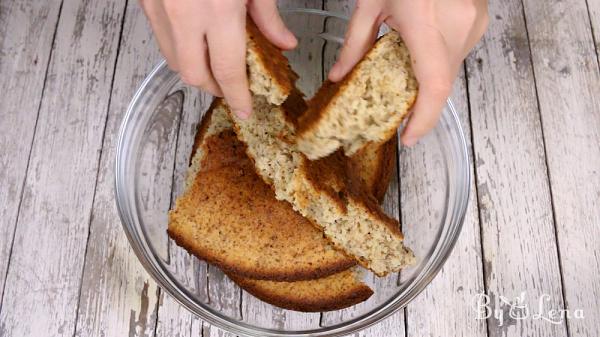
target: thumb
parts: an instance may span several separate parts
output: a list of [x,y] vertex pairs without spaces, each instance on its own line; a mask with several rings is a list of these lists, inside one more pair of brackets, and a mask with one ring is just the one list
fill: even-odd
[[281,49],[287,50],[295,48],[298,42],[294,35],[288,30],[280,15],[276,4],[276,0],[254,0],[249,2],[248,7],[248,12],[257,26],[267,39]]

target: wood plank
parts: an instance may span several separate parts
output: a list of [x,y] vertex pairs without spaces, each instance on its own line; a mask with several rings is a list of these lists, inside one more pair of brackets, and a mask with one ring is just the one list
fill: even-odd
[[15,236],[15,241],[7,278],[0,319],[3,336],[70,336],[74,333],[79,292],[103,134],[106,118],[117,47],[124,9],[123,1],[106,1],[100,2],[67,0],[63,4],[39,115]]
[[[132,250],[123,230],[114,203],[114,161],[119,128],[129,102],[135,91],[158,58],[158,53],[152,42],[151,32],[136,2],[129,2],[127,7],[112,91],[107,124],[105,134],[90,228],[90,233],[79,302],[76,336],[148,336],[153,333],[155,324],[158,298],[158,287],[145,271]],[[155,200],[151,206],[166,211],[170,201]],[[172,170],[162,173],[171,178]],[[171,109],[177,109],[177,101]]]
[[[179,130],[178,140],[176,148],[174,178],[171,205],[171,209],[177,197],[182,194],[184,190],[186,174],[189,164],[191,152],[198,122],[212,100],[212,96],[203,93],[193,88],[186,87],[179,89],[185,93],[184,104]],[[177,245],[170,239],[168,250],[170,264],[176,273],[185,275],[184,283],[202,302],[209,303],[207,284],[208,277],[207,264],[191,255],[184,249]],[[173,299],[169,294],[162,292],[158,316],[157,329],[154,335],[161,336],[171,336],[175,335],[186,336],[194,330],[202,331],[203,322]]]
[[[212,97],[192,88],[186,87],[181,89],[185,92],[184,105],[179,129],[179,133],[175,158],[175,167],[171,207],[172,208],[177,197],[182,194],[184,190],[186,173],[189,165],[190,155],[198,122],[212,100]],[[158,315],[157,327],[155,336],[194,336],[193,331],[202,331],[203,322],[172,298],[169,294],[162,292]],[[206,263],[189,254],[186,250],[178,246],[173,241],[169,240],[169,262],[177,272],[186,275],[184,282],[202,301],[209,303],[207,284],[208,272]]]
[[0,161],[0,299],[2,297],[11,251],[26,171],[41,99],[49,59],[62,0],[42,1],[28,0],[30,1],[0,1],[0,92],[4,93],[0,102]]
[[600,2],[592,0],[586,0],[587,7],[589,20],[591,21],[591,25],[592,35],[595,47],[596,55],[599,69],[600,71]]
[[[568,309],[573,313],[577,309],[583,310],[586,319],[573,317],[567,321],[571,335],[592,336],[600,330],[600,285],[597,281],[600,273],[600,178],[600,80],[593,37],[586,7],[584,1],[535,1],[525,0],[524,4],[543,129],[561,263],[564,286],[565,301]],[[598,1],[592,1],[588,5],[599,7]],[[599,18],[592,16],[592,21],[598,23]]]
[[[484,292],[481,245],[477,203],[475,189],[475,183],[472,179],[470,189],[470,199],[461,235],[451,255],[438,275],[426,289],[406,307],[407,336],[419,336],[426,330],[428,336],[487,336],[485,320],[474,319],[473,302],[476,295]],[[432,190],[443,183],[434,172],[440,172],[438,158],[426,147],[422,145],[403,151],[401,170],[402,217],[403,223],[413,225],[411,235],[416,238],[414,245],[419,245],[423,237],[429,237],[425,224],[436,218],[436,214],[428,214],[433,210],[439,209],[439,205],[431,200]],[[459,77],[455,82],[451,98],[459,115],[464,131],[472,164],[470,121],[464,71],[461,70]],[[469,168],[473,175],[473,165]]]
[[524,304],[537,309],[539,299],[546,293],[549,297],[545,308],[559,310],[564,307],[561,282],[541,128],[527,35],[521,2],[516,0],[489,3],[491,22],[487,33],[467,61],[468,87],[469,92],[476,167],[477,188],[483,243],[485,283],[492,308],[507,314],[503,322],[496,318],[490,318],[487,323],[490,336],[567,336],[565,323],[554,325],[540,319],[513,320],[508,317],[509,306],[499,304],[501,295],[511,301],[525,292]]

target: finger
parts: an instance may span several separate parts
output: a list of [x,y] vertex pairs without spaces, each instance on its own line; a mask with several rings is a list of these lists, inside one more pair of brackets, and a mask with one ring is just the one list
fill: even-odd
[[[402,142],[408,146],[412,146],[423,136],[436,126],[443,108],[452,88],[452,83],[457,71],[451,63],[445,41],[439,31],[427,25],[412,25],[405,27],[396,25],[410,53],[414,72],[419,84],[419,92],[415,103],[413,107],[411,116],[401,136]],[[394,26],[394,21],[389,24]]]
[[166,12],[172,25],[172,30],[176,60],[181,78],[184,82],[190,85],[201,88],[217,96],[222,96],[221,90],[212,75],[210,70],[208,56],[204,34],[204,28],[201,22],[194,17],[193,13],[197,8],[194,0],[183,0],[176,6],[166,8]]
[[[205,39],[202,34],[196,34],[193,36],[181,36],[177,40],[177,57],[180,68],[180,74],[182,81],[189,85],[197,87],[209,92],[213,95],[221,97],[223,96],[222,90],[214,78],[211,71],[207,47]],[[189,35],[182,32],[181,35]]]
[[353,14],[345,37],[345,41],[337,61],[331,69],[328,75],[329,80],[336,82],[342,79],[360,60],[373,44],[377,36],[380,20],[379,20],[383,7],[383,2],[370,0],[369,2],[365,1],[357,1],[356,7]]
[[226,20],[222,19],[217,20],[209,29],[207,33],[207,38],[210,61],[211,68],[214,76],[223,92],[225,99],[232,110],[238,117],[244,119],[250,116],[252,108],[252,104],[246,72],[246,40],[245,21],[246,17],[245,6],[234,6],[235,2],[224,1],[222,5],[215,6],[215,18],[227,18]]
[[142,8],[150,23],[153,32],[161,53],[165,58],[170,68],[174,71],[178,71],[178,66],[175,54],[172,32],[166,13],[160,1],[156,0],[139,0]]
[[250,15],[257,26],[267,39],[280,48],[285,50],[289,50],[295,48],[298,42],[295,36],[288,29],[284,23],[279,13],[275,0],[252,0],[248,5],[248,10]]

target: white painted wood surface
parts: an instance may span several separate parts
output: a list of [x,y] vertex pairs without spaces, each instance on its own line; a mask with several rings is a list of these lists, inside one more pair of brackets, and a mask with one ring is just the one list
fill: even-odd
[[[175,167],[171,206],[174,205],[176,197],[183,193],[186,174],[190,159],[190,155],[197,126],[204,109],[210,104],[211,97],[191,88],[180,89],[184,94],[184,98],[181,121],[180,125],[192,126],[188,128],[180,126],[175,159]],[[161,295],[160,305],[158,311],[158,320],[155,336],[172,336],[176,335],[185,336],[191,334],[195,330],[201,331],[203,322],[193,315],[172,298],[169,294],[163,291]],[[205,302],[210,301],[207,286],[208,273],[206,263],[193,257],[182,248],[170,241],[168,249],[172,268],[183,271],[186,276],[185,283]],[[140,20],[144,20],[140,12]]]
[[596,55],[599,68],[600,68],[600,1],[591,0],[587,0],[586,3],[588,11],[588,15],[591,22],[591,32],[593,39],[595,47]]
[[[510,307],[502,304],[501,295],[511,300],[526,291],[525,303],[537,308],[538,300],[546,293],[549,297],[546,308],[563,309],[562,289],[544,150],[534,79],[521,1],[512,0],[499,2],[495,1],[490,2],[491,23],[485,36],[468,59],[467,72],[476,167],[477,191],[481,224],[486,292],[492,300],[492,307],[509,313]],[[503,321],[492,317],[487,321],[489,336],[522,336],[524,330],[528,335],[545,336],[567,336],[565,323],[554,325],[539,319],[513,320],[507,316]]]
[[[600,214],[598,210],[600,183],[600,72],[599,62],[600,2],[577,0],[542,2],[514,0],[490,3],[490,30],[467,62],[466,74],[458,79],[453,97],[474,152],[475,178],[463,233],[445,267],[429,287],[404,310],[357,335],[374,336],[593,336],[600,328],[599,274],[600,268]],[[0,175],[0,289],[4,290],[0,315],[0,336],[233,336],[198,319],[159,289],[139,264],[124,235],[114,207],[112,185],[115,138],[124,110],[135,89],[159,58],[146,21],[134,0],[114,0],[97,3],[81,0],[0,2]],[[337,320],[344,312],[306,315],[282,310],[274,310],[227,282],[224,287],[212,287],[197,289],[228,312],[272,326],[304,328]],[[570,319],[557,326],[541,320],[477,320],[471,306],[474,295],[483,291],[497,301],[502,296],[513,298],[524,291],[533,308],[542,294],[550,295],[546,308],[584,309],[585,319]],[[386,198],[386,208],[396,215],[398,192],[402,195],[400,216],[406,226],[427,215],[428,200],[418,193],[418,184],[436,181],[431,168],[436,159],[418,153],[418,148],[402,154],[399,192],[395,181]],[[176,174],[185,168],[193,129],[181,129],[179,134],[175,153],[160,147],[155,153],[175,162]],[[170,257],[182,263],[192,283],[194,277],[210,278],[215,286],[222,276],[175,248]],[[354,1],[281,1],[281,7],[309,6],[351,13]],[[175,196],[181,189],[181,181],[170,181],[167,167],[158,177],[163,184],[175,184]],[[186,91],[186,112],[203,97]],[[165,209],[171,200],[157,199],[151,202]],[[326,50],[326,68],[336,50]],[[183,114],[189,121],[199,116]],[[317,59],[307,51],[306,58]]]
[[[472,303],[476,295],[484,292],[482,266],[482,260],[478,212],[474,181],[472,179],[470,189],[470,200],[460,237],[451,255],[438,275],[426,289],[412,302],[406,308],[407,336],[445,336],[450,330],[454,336],[487,336],[486,321],[475,319]],[[417,227],[426,225],[428,219],[418,218],[418,214],[428,214],[430,209],[438,209],[427,197],[431,192],[419,191],[415,186],[436,186],[436,179],[425,172],[436,172],[435,157],[416,148],[403,153],[401,169],[402,220],[406,225],[411,224]],[[451,98],[457,110],[466,138],[472,165],[473,165],[469,110],[465,82],[464,72],[462,70],[455,84]],[[428,177],[432,180],[426,183],[420,180]],[[414,244],[418,244],[421,238],[416,237]]]
[[[600,243],[600,172],[600,76],[588,13],[584,1],[546,1],[542,2],[526,0],[524,3],[543,130],[549,177],[561,264],[566,307],[571,310],[582,309],[587,315],[587,319],[568,319],[568,325],[571,336],[591,336],[600,332]],[[598,7],[598,2],[591,1],[589,5]]]
[[22,2],[8,1],[0,1],[0,90],[2,98],[0,100],[0,297],[2,297],[15,229],[32,142],[45,80],[48,63],[61,4],[60,0],[42,2],[31,0]]
[[[4,336],[72,336],[75,329],[76,315],[93,199],[104,130],[124,5],[123,1],[91,1],[67,0],[63,3],[42,100],[17,223],[12,254],[7,274],[0,318],[0,325]],[[12,134],[17,140],[22,135]]]
[[150,336],[154,331],[158,298],[158,287],[141,266],[130,246],[121,225],[114,201],[114,163],[118,130],[130,99],[141,82],[159,58],[159,54],[152,42],[152,36],[144,16],[135,2],[129,2],[126,11],[115,72],[103,146],[98,173],[98,179],[92,212],[92,216],[79,302],[76,336]]

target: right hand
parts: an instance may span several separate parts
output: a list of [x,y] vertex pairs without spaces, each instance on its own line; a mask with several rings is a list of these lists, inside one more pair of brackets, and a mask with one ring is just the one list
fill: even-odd
[[298,42],[293,34],[287,29],[279,14],[275,0],[139,0],[144,11],[149,20],[160,49],[170,68],[179,73],[184,82],[207,91],[216,96],[223,96],[234,113],[241,118],[246,118],[251,115],[252,104],[246,72],[246,34],[245,23],[247,12],[267,39],[282,49],[293,49]]
[[416,78],[419,83],[419,92],[408,122],[401,135],[401,141],[408,146],[413,145],[437,124],[455,78],[465,57],[483,35],[488,25],[487,0],[358,0],[346,36],[345,43],[338,60],[329,73],[329,79],[335,82],[343,78],[373,45],[380,25],[384,22],[397,31],[401,36],[410,52]]

